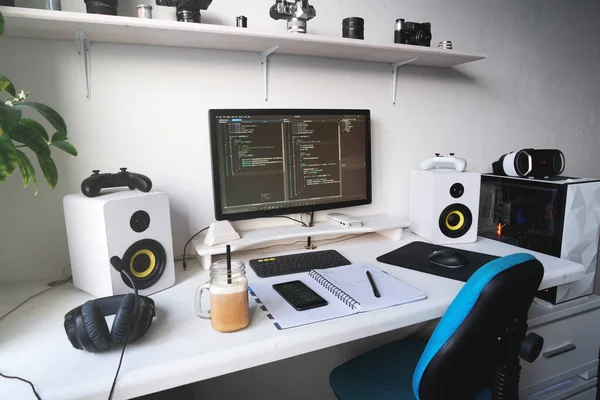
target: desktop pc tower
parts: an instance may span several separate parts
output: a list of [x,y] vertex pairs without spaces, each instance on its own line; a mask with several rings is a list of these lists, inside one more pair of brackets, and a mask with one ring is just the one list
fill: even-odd
[[547,289],[539,292],[537,298],[552,304],[557,304],[593,293],[597,265],[600,229],[600,180],[577,178],[557,177],[546,179],[536,179],[498,176],[482,174],[478,233],[482,236],[531,250],[580,263],[586,268],[585,276],[576,282]]

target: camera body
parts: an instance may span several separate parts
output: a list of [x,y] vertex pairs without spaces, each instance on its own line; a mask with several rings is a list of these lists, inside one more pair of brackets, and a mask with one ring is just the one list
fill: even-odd
[[297,0],[293,1],[281,0],[276,0],[276,2],[270,9],[270,17],[276,20],[287,19],[288,32],[297,33],[306,33],[307,21],[315,17],[316,15],[316,11],[314,7],[310,5],[308,0]]
[[86,12],[94,14],[115,15],[116,17],[117,13],[118,0],[84,0],[86,7]]
[[396,27],[394,35],[394,42],[398,44],[404,44],[422,46],[430,47],[432,37],[431,30],[431,23],[427,22],[419,23],[407,21],[403,19],[398,19],[396,22]]
[[201,10],[207,10],[213,0],[156,0],[156,5],[161,6],[176,7],[176,17],[178,21],[185,22],[190,22],[201,23]]
[[[208,8],[211,4],[213,0],[199,0],[195,1],[187,1],[184,3],[190,3],[190,4],[193,8],[197,8],[203,10],[207,10]],[[156,4],[160,6],[163,6],[176,7],[179,2],[175,0],[156,0]]]

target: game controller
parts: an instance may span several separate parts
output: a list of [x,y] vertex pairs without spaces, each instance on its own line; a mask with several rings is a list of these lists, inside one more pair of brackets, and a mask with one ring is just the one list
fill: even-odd
[[454,153],[450,153],[450,156],[448,157],[441,156],[440,153],[435,153],[435,157],[430,158],[425,160],[421,162],[420,166],[422,170],[437,169],[441,168],[448,169],[454,169],[458,172],[465,172],[467,165],[467,161],[462,158],[454,157]]
[[127,187],[131,190],[136,189],[145,192],[149,192],[152,187],[152,182],[147,176],[136,173],[128,172],[126,168],[120,168],[120,173],[108,173],[100,174],[100,170],[94,170],[92,175],[84,180],[81,185],[81,192],[87,197],[96,197],[100,195],[100,191],[106,188]]

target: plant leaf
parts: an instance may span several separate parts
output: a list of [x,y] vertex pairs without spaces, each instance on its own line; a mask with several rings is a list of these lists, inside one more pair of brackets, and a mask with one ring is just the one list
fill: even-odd
[[0,74],[0,92],[5,91],[6,91],[14,97],[16,96],[16,91],[14,86],[10,80],[6,77],[4,75]]
[[17,126],[13,131],[9,132],[9,136],[10,136],[16,141],[24,144],[37,154],[41,155],[50,156],[51,153],[48,142],[45,141],[34,128],[30,127],[34,125],[27,123],[22,123],[28,119],[22,119]]
[[16,128],[21,117],[21,111],[13,107],[8,106],[1,101],[0,102],[0,136],[5,132],[10,132]]
[[66,132],[55,132],[52,137],[52,142],[61,141],[67,140],[67,136]]
[[4,19],[1,12],[0,13],[0,35],[1,37],[4,33]]
[[0,182],[4,182],[9,175],[14,171],[17,160],[17,155],[15,147],[11,139],[8,135],[0,135]]
[[36,173],[35,169],[26,154],[25,154],[19,150],[16,150],[17,157],[17,161],[23,181],[24,187],[28,187],[33,181],[35,188],[35,196],[38,192],[38,185]]
[[57,183],[58,179],[58,171],[56,166],[51,156],[42,155],[40,154],[36,154],[41,168],[47,182],[51,189],[54,189]]
[[43,116],[48,120],[57,131],[67,133],[67,128],[66,124],[64,120],[55,110],[50,107],[40,103],[34,102],[25,101],[15,104],[15,108],[21,109],[26,108],[32,108],[36,110]]
[[70,143],[66,141],[55,141],[57,142],[52,142],[51,146],[52,145],[60,149],[73,156],[77,156],[78,154],[76,148]]
[[20,124],[25,126],[37,135],[44,139],[47,142],[49,139],[48,135],[44,127],[36,121],[31,119],[25,118],[20,119]]

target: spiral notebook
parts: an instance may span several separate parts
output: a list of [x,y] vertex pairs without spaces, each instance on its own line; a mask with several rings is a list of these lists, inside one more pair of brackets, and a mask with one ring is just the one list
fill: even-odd
[[[280,276],[275,278],[265,279],[250,283],[250,293],[274,323],[278,329],[285,329],[359,313],[372,311],[425,299],[425,294],[385,273],[377,268],[365,265],[349,265],[340,267],[311,271],[302,275]],[[273,284],[286,282],[299,279],[327,301],[328,305],[313,309],[302,311],[297,311],[272,288]],[[366,275],[367,270],[371,273],[381,297],[375,297],[371,286]]]

